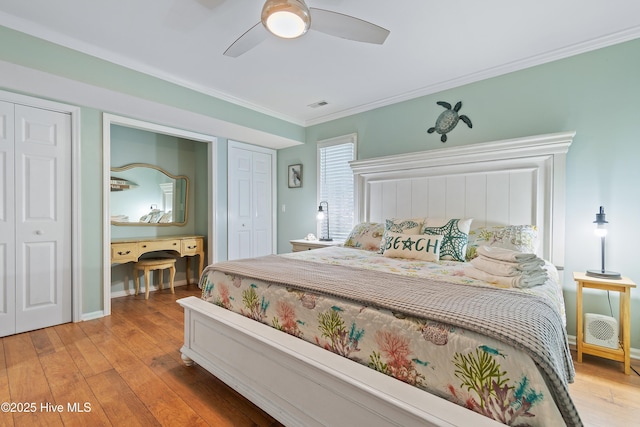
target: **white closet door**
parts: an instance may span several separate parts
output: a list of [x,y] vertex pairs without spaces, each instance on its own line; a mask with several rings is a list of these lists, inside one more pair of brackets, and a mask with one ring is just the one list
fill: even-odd
[[15,145],[16,267],[16,333],[71,321],[72,308],[71,303],[71,153],[70,154],[71,115],[19,105],[15,105]]
[[253,191],[252,174],[252,152],[247,150],[229,147],[228,174],[228,260],[247,258],[252,256],[253,239],[252,208],[251,200]]
[[252,208],[254,216],[253,221],[253,257],[262,256],[272,254],[272,175],[271,166],[272,162],[271,155],[255,152],[253,154],[253,168],[252,179],[253,183]]
[[229,145],[228,160],[228,252],[227,256],[228,260],[247,258],[271,254],[273,246],[273,169],[272,164],[275,153],[267,153],[262,150],[253,150],[247,145],[234,143]]
[[14,105],[6,102],[0,102],[0,337],[15,333],[15,279],[16,275],[15,266],[15,224],[14,157]]

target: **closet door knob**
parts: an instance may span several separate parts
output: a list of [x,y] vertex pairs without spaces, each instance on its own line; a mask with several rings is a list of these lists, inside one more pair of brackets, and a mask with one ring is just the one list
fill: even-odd
[[35,234],[39,235],[43,235],[44,233],[44,231],[40,230],[36,230]]

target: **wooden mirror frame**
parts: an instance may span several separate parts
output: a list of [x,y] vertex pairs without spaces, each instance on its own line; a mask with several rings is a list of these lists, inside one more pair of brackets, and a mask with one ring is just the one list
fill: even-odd
[[110,167],[111,172],[123,172],[137,167],[154,169],[162,173],[168,177],[175,180],[184,179],[185,181],[184,210],[184,220],[180,222],[175,221],[162,223],[158,222],[151,223],[147,222],[130,222],[111,221],[111,225],[124,226],[183,226],[187,224],[188,218],[189,194],[190,181],[188,177],[184,175],[173,175],[162,168],[153,164],[141,163],[134,163],[119,167]]

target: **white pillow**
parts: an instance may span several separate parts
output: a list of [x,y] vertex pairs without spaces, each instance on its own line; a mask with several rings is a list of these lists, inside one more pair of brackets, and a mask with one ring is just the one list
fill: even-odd
[[371,222],[363,222],[358,224],[353,228],[343,245],[345,247],[351,247],[371,251],[379,251],[382,243],[382,239],[384,232],[384,224]]
[[443,236],[439,235],[422,235],[387,232],[386,236],[384,254],[385,257],[391,257],[420,260],[425,261],[438,261],[441,244],[443,240]]

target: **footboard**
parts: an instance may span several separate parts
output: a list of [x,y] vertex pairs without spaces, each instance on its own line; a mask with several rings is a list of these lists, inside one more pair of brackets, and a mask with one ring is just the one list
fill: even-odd
[[289,426],[340,426],[345,425],[396,426],[499,426],[497,422],[323,349],[195,297],[187,297],[177,301],[184,309],[185,342],[181,352],[186,364],[196,362],[282,423]]

